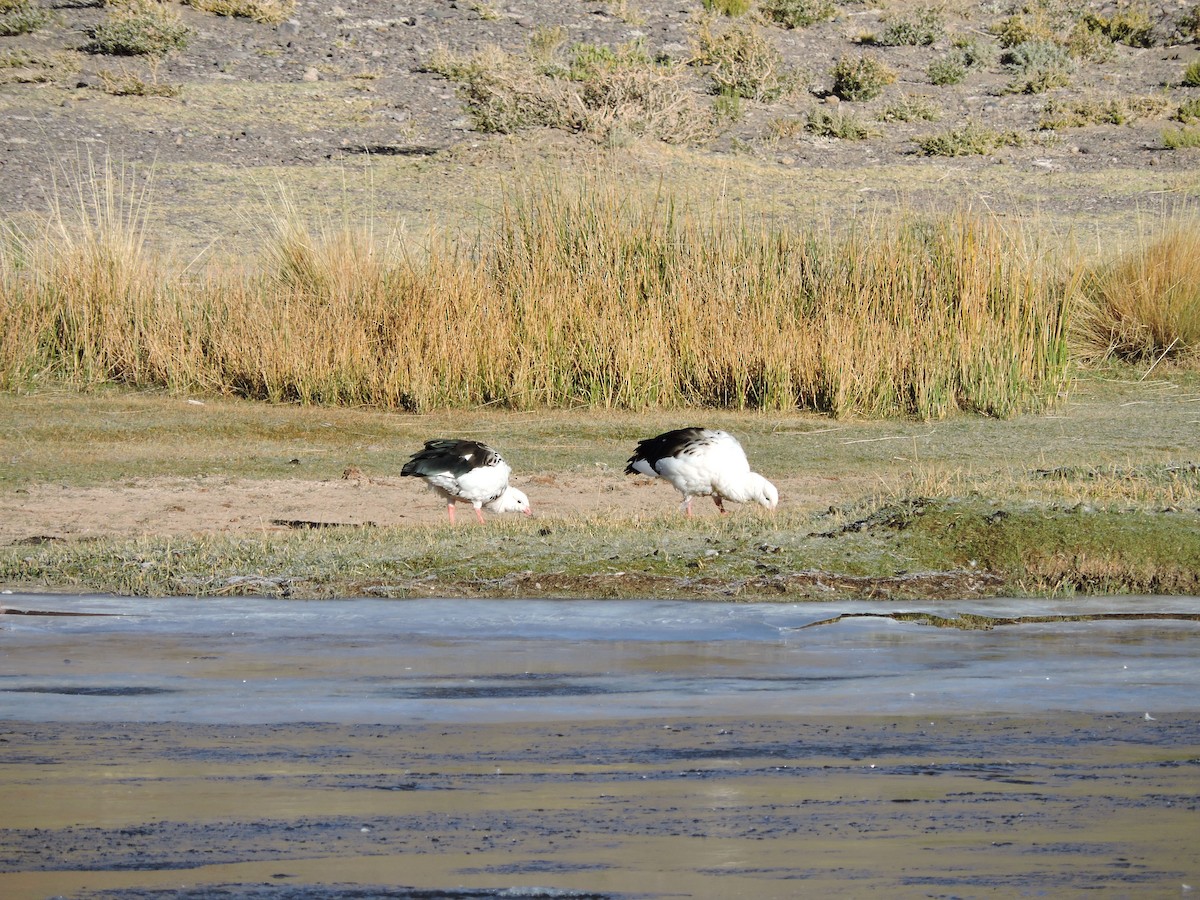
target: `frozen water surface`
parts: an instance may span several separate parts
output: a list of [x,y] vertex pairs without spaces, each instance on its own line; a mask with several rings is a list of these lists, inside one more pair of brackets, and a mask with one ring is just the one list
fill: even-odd
[[[660,601],[380,600],[157,599],[9,594],[0,599],[8,609],[97,615],[7,615],[0,619],[0,718],[24,721],[106,721],[259,724],[294,722],[377,723],[547,721],[687,715],[1013,713],[1061,711],[1152,714],[1157,710],[1200,712],[1199,598],[1143,597],[917,603],[743,604]],[[1015,624],[971,632],[885,617],[902,612],[927,612],[947,619],[965,613],[996,617],[1137,615],[1141,618]]]

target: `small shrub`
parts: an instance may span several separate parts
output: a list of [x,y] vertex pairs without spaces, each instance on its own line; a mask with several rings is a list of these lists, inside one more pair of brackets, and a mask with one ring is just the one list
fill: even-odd
[[51,21],[52,15],[46,10],[34,6],[31,0],[1,0],[0,5],[0,36],[10,37],[33,33]]
[[185,4],[197,9],[220,16],[246,18],[261,24],[277,24],[287,21],[295,11],[297,0],[184,0]]
[[853,112],[818,110],[807,114],[804,128],[808,133],[823,137],[831,137],[846,140],[863,140],[878,135],[880,132],[861,121]]
[[558,30],[535,32],[528,55],[518,56],[492,48],[465,58],[440,50],[432,53],[424,67],[455,82],[477,130],[490,133],[511,133],[527,127],[539,126],[592,135],[607,142],[645,135],[670,143],[697,143],[714,136],[721,122],[715,110],[704,107],[689,88],[690,77],[681,64],[649,59],[641,44],[636,42],[614,50],[589,44],[576,44],[566,56],[559,42]]
[[1172,118],[1183,123],[1188,124],[1200,122],[1200,98],[1193,98],[1182,102],[1172,117]]
[[837,8],[833,0],[763,0],[759,6],[760,13],[769,21],[789,29],[802,28],[832,19],[837,13]]
[[906,94],[899,99],[888,104],[878,115],[879,121],[888,122],[937,121],[941,116],[941,109],[927,97],[920,95]]
[[870,56],[861,56],[857,59],[841,57],[830,72],[833,78],[832,93],[842,100],[854,102],[870,100],[880,95],[885,87],[895,82],[897,77],[896,73],[885,64]]
[[126,6],[115,7],[92,31],[92,41],[84,47],[89,52],[108,55],[150,55],[161,56],[171,51],[185,47],[190,33],[188,28],[182,24],[178,14],[150,0],[138,0]]
[[988,155],[1001,146],[1022,146],[1025,140],[1015,132],[1002,132],[976,122],[972,122],[962,127],[939,134],[917,139],[918,146],[924,155],[953,157],[971,155]]
[[1173,150],[1180,149],[1191,149],[1200,147],[1200,127],[1184,127],[1180,128],[1167,128],[1162,135],[1162,140],[1165,148]]
[[703,9],[731,18],[744,16],[750,9],[752,5],[751,0],[703,0]]
[[1071,101],[1051,100],[1044,107],[1038,126],[1041,130],[1056,130],[1093,125],[1125,125],[1140,119],[1161,115],[1167,109],[1167,101],[1160,97],[1129,97],[1125,98],[1111,98],[1100,100],[1088,99]]
[[1134,47],[1147,48],[1154,46],[1153,23],[1145,7],[1138,5],[1120,5],[1112,16],[1105,17],[1096,13],[1086,13],[1081,22],[1089,29],[1103,35],[1114,43],[1119,43]]
[[1111,62],[1115,57],[1115,46],[1112,40],[1101,33],[1091,29],[1082,23],[1078,23],[1071,31],[1063,45],[1071,59],[1100,63]]
[[1042,93],[1053,88],[1068,86],[1076,65],[1064,47],[1051,41],[1034,40],[1022,43],[1009,49],[1003,56],[1003,62],[1017,74],[1007,87],[1008,93]]
[[930,7],[918,7],[912,16],[898,15],[888,15],[883,22],[884,28],[879,34],[870,36],[866,42],[881,46],[929,46],[944,34],[944,26],[940,10]]
[[734,26],[715,34],[706,23],[698,36],[698,45],[691,61],[694,65],[708,66],[714,93],[731,95],[760,102],[771,102],[792,91],[797,83],[796,77],[786,66],[779,51],[755,29],[741,26]]
[[997,45],[991,42],[984,42],[972,37],[960,37],[955,38],[951,43],[952,53],[962,64],[968,70],[986,69],[995,64],[999,55]]
[[645,23],[646,19],[644,13],[627,0],[610,0],[609,4],[610,12],[619,19],[627,24],[635,27],[639,27]]
[[1182,80],[1182,85],[1190,87],[1200,87],[1200,58],[1192,62],[1185,68]]
[[932,84],[940,86],[959,84],[965,79],[967,69],[960,61],[952,55],[947,55],[934,60],[930,64],[927,70],[928,78]]

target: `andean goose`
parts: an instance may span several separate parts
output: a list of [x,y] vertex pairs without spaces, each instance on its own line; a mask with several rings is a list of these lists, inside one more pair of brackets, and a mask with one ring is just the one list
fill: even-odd
[[423,478],[431,489],[446,500],[449,522],[455,522],[455,502],[460,499],[472,503],[480,523],[484,521],[481,506],[497,513],[518,511],[530,516],[531,510],[527,495],[507,483],[512,469],[494,449],[480,442],[467,440],[435,439],[426,441],[423,449],[411,457],[401,470],[401,476],[417,476]]
[[688,516],[692,515],[691,502],[694,496],[711,495],[721,514],[727,512],[722,502],[726,500],[740,503],[755,501],[772,511],[778,503],[778,492],[774,485],[757,473],[752,472],[740,443],[726,431],[691,427],[671,431],[640,441],[625,470],[626,474],[641,474],[663,478],[672,484],[684,497],[682,508]]

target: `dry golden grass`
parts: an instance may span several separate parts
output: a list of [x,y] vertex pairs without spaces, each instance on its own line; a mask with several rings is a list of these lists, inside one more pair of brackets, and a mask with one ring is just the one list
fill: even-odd
[[[1054,257],[1026,234],[970,212],[928,219],[912,213],[859,223],[845,232],[758,226],[666,196],[632,196],[611,178],[544,184],[508,194],[492,231],[435,237],[419,250],[346,225],[310,226],[285,204],[273,212],[260,263],[254,270],[215,264],[200,272],[179,271],[147,253],[143,238],[148,186],[129,183],[121,172],[92,170],[81,176],[74,209],[56,208],[40,233],[11,239],[0,257],[5,306],[1,324],[0,385],[12,389],[46,376],[81,386],[112,382],[315,404],[359,404],[416,410],[497,404],[513,408],[573,405],[637,409],[696,406],[818,410],[840,415],[943,417],[959,409],[1003,417],[1053,404],[1069,379],[1068,324],[1080,279],[1067,260]],[[1173,237],[1156,251],[1168,280],[1139,279],[1144,301],[1179,327],[1162,298],[1195,296],[1195,245]]]
[[1166,357],[1195,359],[1200,351],[1200,229],[1193,223],[1181,222],[1111,261],[1104,261],[1089,270],[1083,284],[1084,301],[1078,319],[1079,344],[1093,357],[1155,362]]

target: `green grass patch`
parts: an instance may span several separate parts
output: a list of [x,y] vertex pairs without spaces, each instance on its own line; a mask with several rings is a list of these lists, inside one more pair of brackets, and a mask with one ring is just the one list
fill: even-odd
[[820,109],[806,114],[805,131],[818,136],[858,141],[877,136],[881,133],[878,129],[861,120],[856,114],[839,110],[831,111]]
[[1200,128],[1194,127],[1182,127],[1180,128],[1166,128],[1162,133],[1162,139],[1164,148],[1172,150],[1200,148]]
[[1200,87],[1200,59],[1191,61],[1185,69],[1181,80],[1183,85],[1189,87]]
[[49,585],[130,595],[268,595],[298,597],[385,596],[704,596],[734,599],[828,599],[859,595],[898,599],[938,593],[950,585],[962,595],[1062,595],[1141,593],[1193,594],[1200,590],[1200,518],[1142,511],[1113,512],[1033,506],[1010,508],[995,503],[911,498],[876,507],[862,519],[838,525],[802,516],[742,516],[685,521],[675,516],[636,521],[619,518],[496,522],[485,528],[331,528],[257,537],[231,536],[54,542],[0,548],[0,583],[27,586]]

